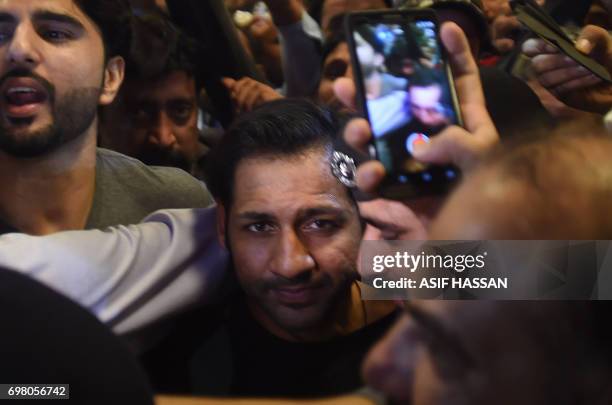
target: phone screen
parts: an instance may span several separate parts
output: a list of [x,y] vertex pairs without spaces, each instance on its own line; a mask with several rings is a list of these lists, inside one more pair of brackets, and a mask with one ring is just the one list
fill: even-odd
[[387,169],[391,182],[425,188],[452,182],[459,176],[456,168],[424,165],[412,158],[412,152],[419,143],[429,143],[431,138],[450,125],[461,125],[461,119],[457,109],[448,66],[439,42],[437,22],[431,19],[406,18],[389,21],[363,18],[356,20],[352,27],[353,53],[358,63],[357,72],[364,109],[372,128],[377,157]]

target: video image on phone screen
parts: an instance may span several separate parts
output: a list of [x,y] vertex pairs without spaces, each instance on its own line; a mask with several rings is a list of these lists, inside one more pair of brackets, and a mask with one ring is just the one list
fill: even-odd
[[362,81],[368,116],[372,127],[379,158],[390,173],[416,173],[424,171],[426,167],[412,159],[412,151],[417,144],[427,142],[447,126],[457,124],[458,118],[453,107],[453,99],[449,84],[445,62],[438,44],[436,25],[432,20],[417,20],[399,24],[383,24],[363,23],[357,26],[353,32],[356,51],[362,75]]

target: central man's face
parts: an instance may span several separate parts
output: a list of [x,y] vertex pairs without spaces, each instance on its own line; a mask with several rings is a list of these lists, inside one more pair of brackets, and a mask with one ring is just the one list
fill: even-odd
[[232,254],[236,272],[249,304],[256,317],[268,330],[286,335],[299,337],[301,332],[310,331],[333,317],[334,304],[347,295],[351,284],[357,275],[356,264],[361,235],[361,228],[357,208],[349,197],[347,191],[332,174],[328,160],[322,150],[315,150],[300,156],[292,156],[285,159],[271,158],[247,159],[240,163],[235,174],[233,204],[228,213],[226,239]]
[[98,103],[104,101],[102,87],[105,77],[104,47],[101,35],[95,25],[72,0],[2,0],[0,4],[0,97],[0,149],[9,154],[21,157],[36,157],[82,134],[94,124]]

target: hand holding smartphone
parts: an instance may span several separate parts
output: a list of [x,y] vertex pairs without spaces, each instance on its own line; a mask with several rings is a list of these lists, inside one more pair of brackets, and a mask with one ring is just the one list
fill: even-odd
[[453,166],[426,165],[413,158],[413,150],[420,144],[427,143],[435,136],[450,125],[463,125],[448,61],[439,37],[439,26],[435,13],[429,10],[350,13],[347,17],[346,26],[358,94],[358,103],[364,116],[369,120],[373,133],[372,156],[380,160],[386,168],[388,175],[381,189],[381,194],[387,198],[404,199],[425,195],[445,193],[459,177],[459,170]]

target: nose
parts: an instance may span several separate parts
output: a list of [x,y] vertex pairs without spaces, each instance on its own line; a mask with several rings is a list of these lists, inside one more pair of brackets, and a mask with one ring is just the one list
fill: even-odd
[[6,57],[13,68],[18,67],[32,69],[38,65],[41,60],[41,56],[38,44],[39,39],[30,23],[22,23],[17,26],[13,34],[7,49]]
[[164,111],[161,111],[155,123],[152,123],[149,136],[149,142],[163,149],[167,149],[173,146],[176,142],[176,138],[174,132],[174,128],[171,120]]
[[390,398],[397,401],[406,402],[411,400],[415,366],[418,360],[419,353],[421,352],[415,332],[407,315],[404,315],[387,334],[384,338],[377,343],[368,355],[364,363],[363,370],[364,378],[368,385],[380,391]]
[[291,230],[281,232],[281,239],[278,243],[272,263],[272,272],[285,279],[295,279],[306,273],[311,271],[315,266],[315,261],[304,244],[300,239],[296,232]]

